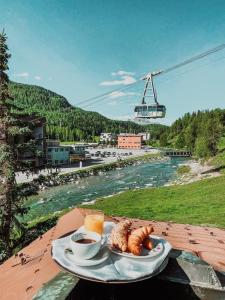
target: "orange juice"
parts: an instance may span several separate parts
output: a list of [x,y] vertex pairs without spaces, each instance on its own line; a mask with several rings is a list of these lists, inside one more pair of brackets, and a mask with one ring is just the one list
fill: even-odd
[[101,234],[103,233],[104,218],[104,214],[92,214],[94,215],[89,214],[91,215],[86,215],[85,218],[84,222],[84,226],[87,231],[93,231],[98,233]]

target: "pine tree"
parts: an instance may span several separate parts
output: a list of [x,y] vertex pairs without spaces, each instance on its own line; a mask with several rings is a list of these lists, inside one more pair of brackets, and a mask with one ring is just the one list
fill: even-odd
[[16,170],[20,169],[20,163],[18,159],[20,153],[26,149],[34,149],[34,144],[28,142],[17,144],[16,139],[21,136],[30,134],[31,130],[27,127],[21,117],[22,112],[19,108],[15,106],[13,100],[10,95],[8,86],[9,84],[9,79],[7,74],[8,66],[8,61],[11,56],[8,51],[8,48],[6,43],[7,37],[4,31],[0,34],[0,192],[1,196],[0,201],[0,246],[2,251],[8,256],[12,254],[13,243],[15,228],[19,223],[16,217],[19,213],[24,213],[24,211],[20,205],[22,199],[22,195],[17,187],[15,178]]

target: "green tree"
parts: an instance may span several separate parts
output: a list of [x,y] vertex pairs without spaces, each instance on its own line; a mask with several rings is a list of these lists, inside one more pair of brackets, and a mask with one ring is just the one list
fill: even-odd
[[203,158],[205,158],[210,157],[211,153],[209,147],[208,139],[207,138],[202,136],[202,137],[197,138],[195,144],[195,153],[198,157]]
[[183,149],[185,146],[185,137],[183,132],[181,132],[178,137],[176,141],[175,146],[177,149]]
[[29,135],[31,131],[23,122],[21,116],[22,112],[18,107],[14,105],[13,100],[10,95],[8,87],[9,79],[7,74],[8,66],[8,61],[10,56],[6,42],[7,41],[7,37],[4,31],[0,34],[0,177],[1,183],[0,218],[0,246],[3,253],[8,256],[12,254],[13,242],[14,238],[15,228],[18,227],[19,223],[16,217],[19,213],[25,213],[24,209],[21,208],[20,204],[23,196],[17,187],[15,179],[15,173],[22,165],[18,159],[19,154],[25,151],[25,149],[29,150],[34,149],[34,145],[28,141],[24,143],[17,144],[16,141],[20,135]]
[[167,133],[165,132],[166,133],[162,133],[160,137],[160,146],[163,147],[167,146],[168,142],[167,141]]
[[223,128],[220,121],[218,117],[214,116],[209,119],[208,120],[206,124],[206,134],[208,141],[208,147],[211,154],[212,155],[214,156],[217,152],[217,145],[222,134],[222,130]]

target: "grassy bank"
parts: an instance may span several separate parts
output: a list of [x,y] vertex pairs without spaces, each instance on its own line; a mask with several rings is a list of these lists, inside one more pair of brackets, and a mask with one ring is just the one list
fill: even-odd
[[144,219],[151,219],[161,221],[171,221],[181,223],[207,225],[221,227],[225,227],[225,175],[217,178],[208,179],[185,185],[180,185],[165,187],[138,190],[125,192],[106,199],[100,199],[93,205],[85,205],[85,207],[89,207],[95,209],[102,209],[106,214],[122,216],[136,217]]

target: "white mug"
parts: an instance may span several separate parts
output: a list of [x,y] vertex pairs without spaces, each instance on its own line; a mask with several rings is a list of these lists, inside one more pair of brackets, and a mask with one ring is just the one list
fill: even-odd
[[[100,234],[94,232],[86,231],[84,232],[78,232],[71,235],[70,240],[70,247],[74,255],[82,259],[88,259],[92,258],[99,252],[100,248],[104,245],[104,241],[101,236]],[[84,239],[89,239],[94,240],[94,242],[88,243],[79,243],[78,241]]]

